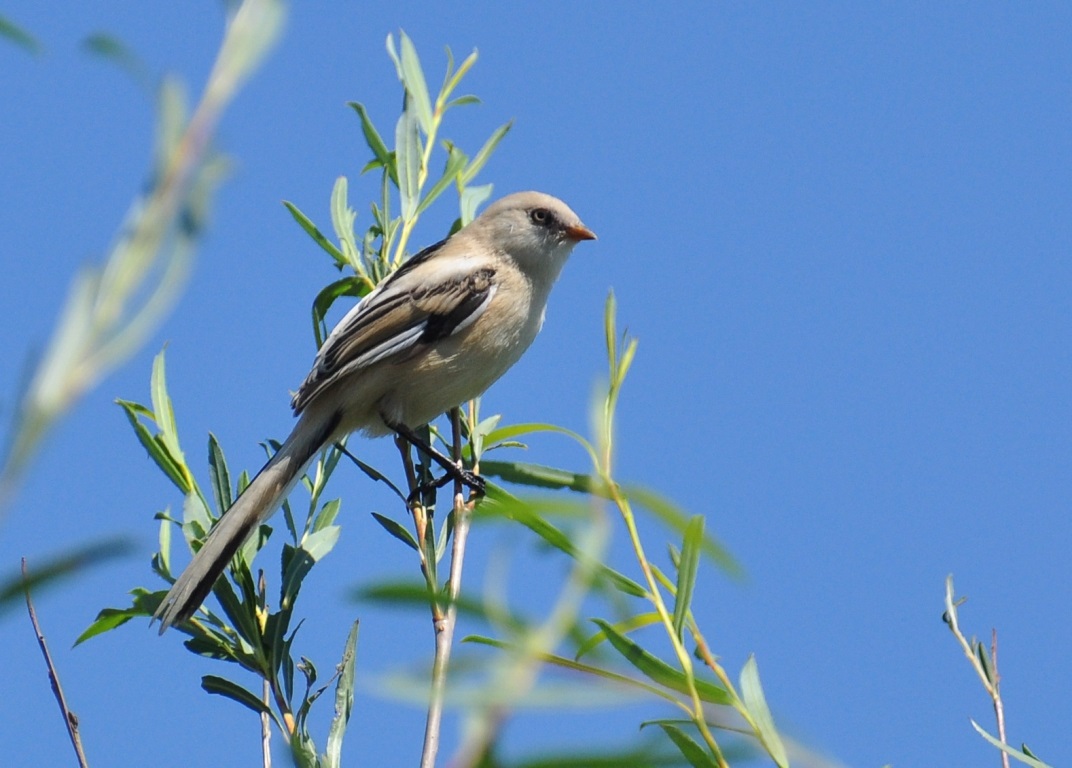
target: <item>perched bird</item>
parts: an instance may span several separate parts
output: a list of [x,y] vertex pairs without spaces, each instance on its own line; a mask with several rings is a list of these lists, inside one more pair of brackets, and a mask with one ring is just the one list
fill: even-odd
[[[414,442],[414,428],[481,394],[521,357],[542,327],[549,293],[574,245],[596,236],[563,201],[539,192],[521,192],[501,198],[454,235],[417,253],[350,310],[332,331],[317,354],[312,369],[292,399],[292,407],[299,420],[288,438],[221,518],[160,605],[153,618],[160,620],[160,632],[192,617],[242,544],[280,505],[313,457],[324,447],[356,430],[373,437],[395,433]],[[439,456],[450,473],[479,488],[480,480]]]

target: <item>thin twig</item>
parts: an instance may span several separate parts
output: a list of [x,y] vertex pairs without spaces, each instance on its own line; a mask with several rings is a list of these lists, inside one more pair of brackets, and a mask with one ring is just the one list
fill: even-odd
[[[261,716],[262,756],[263,768],[271,768],[271,755],[270,746],[271,734],[270,719],[267,712],[262,712]],[[270,706],[271,694],[269,680],[263,680],[262,695],[262,700],[266,707]]]
[[28,572],[26,559],[22,557],[21,566],[27,607],[30,619],[47,667],[51,687],[58,703],[80,768],[89,768],[82,746],[79,730],[79,721],[77,715],[70,710],[67,704],[58,675],[36,616],[30,593],[28,582]]
[[[270,749],[271,731],[271,723],[267,710],[261,713],[261,730],[262,762],[263,768],[271,768],[271,753]],[[260,603],[264,611],[263,615],[268,616],[266,578],[262,568],[258,574],[258,589]],[[262,683],[262,700],[266,707],[270,706],[271,698],[271,687],[269,679],[265,677]]]
[[[991,658],[993,673],[993,682],[991,691],[995,712],[999,739],[1003,744],[1007,744],[1003,703],[1000,693],[1000,675],[998,669],[998,645],[996,628],[992,628]],[[1003,768],[1010,768],[1009,755],[1003,749],[1001,752]]]
[[[471,501],[468,505],[464,499],[462,482],[457,477],[453,484],[454,496],[453,514],[454,524],[448,591],[449,600],[445,614],[441,617],[434,617],[436,647],[432,675],[432,685],[421,764],[421,768],[433,768],[438,753],[447,674],[457,616],[457,602],[460,592],[465,550],[470,523]],[[461,462],[461,439],[460,408],[455,408],[450,411],[452,430],[454,460]]]

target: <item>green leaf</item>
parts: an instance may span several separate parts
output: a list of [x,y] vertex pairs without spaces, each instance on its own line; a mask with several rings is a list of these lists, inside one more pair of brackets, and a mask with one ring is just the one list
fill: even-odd
[[567,489],[592,494],[596,485],[590,475],[582,474],[547,466],[523,462],[502,462],[489,460],[482,462],[480,469],[482,474],[501,478],[506,481],[528,486],[555,489]]
[[293,204],[284,200],[283,204],[298,224],[313,240],[319,246],[333,259],[340,268],[347,265],[347,261],[343,254],[333,243],[329,241],[310,219]]
[[363,134],[367,145],[374,155],[378,165],[387,169],[391,179],[397,187],[398,182],[397,171],[393,156],[372,122],[363,104],[356,102],[349,102],[349,106],[355,110],[359,116],[361,121]]
[[326,745],[324,768],[341,768],[341,751],[343,738],[352,710],[354,698],[354,687],[356,660],[356,645],[358,636],[359,622],[355,621],[350,630],[339,667],[339,678],[336,686],[335,713],[329,729]]
[[761,686],[758,670],[754,655],[750,655],[741,672],[740,676],[741,698],[755,726],[758,735],[771,757],[780,768],[788,768],[789,763],[785,748],[775,726]]
[[425,135],[431,135],[433,124],[433,117],[431,104],[425,79],[415,47],[409,38],[403,30],[400,34],[400,74],[404,87],[411,97],[416,114]]
[[464,226],[471,222],[475,217],[477,208],[490,197],[493,189],[492,183],[480,186],[474,186],[466,185],[461,193],[460,204],[460,213],[461,225]]
[[1024,752],[1016,749],[994,737],[978,725],[974,720],[970,720],[972,727],[991,744],[1015,759],[1033,768],[1051,768],[1051,766]]
[[480,104],[481,100],[474,95],[464,95],[447,102],[445,105],[444,111],[453,107],[474,104]]
[[346,263],[357,272],[361,272],[360,252],[354,237],[354,225],[357,214],[348,204],[348,182],[346,176],[339,176],[333,187],[331,198],[331,213],[333,225],[336,234],[342,246],[342,252]]
[[334,499],[327,502],[323,505],[313,521],[312,530],[318,532],[333,524],[337,517],[341,506],[341,499]]
[[178,464],[164,445],[148,429],[138,418],[138,413],[145,413],[152,417],[151,411],[138,404],[122,400],[115,401],[122,408],[129,421],[137,439],[146,450],[152,460],[182,493],[187,494],[190,490],[187,478]]
[[359,459],[348,451],[344,451],[344,455],[348,458],[363,472],[369,477],[376,481],[382,482],[389,486],[394,493],[405,503],[407,499],[406,495],[385,475],[378,470]]
[[76,646],[87,640],[123,625],[133,618],[145,616],[144,611],[133,608],[120,609],[106,608],[101,610],[90,626],[79,635],[74,644]]
[[330,308],[337,299],[343,296],[364,297],[369,291],[367,280],[357,277],[351,276],[342,278],[329,284],[320,291],[315,298],[312,307],[312,317],[315,335],[318,349],[322,346],[327,336],[327,330],[324,319]]
[[225,457],[216,437],[210,432],[209,439],[209,466],[213,492],[219,512],[221,516],[233,503],[230,477]]
[[[615,629],[624,634],[659,623],[661,619],[658,613],[653,611],[636,615],[614,624]],[[604,632],[600,631],[595,633],[581,644],[576,651],[575,658],[580,659],[608,638]]]
[[204,675],[202,679],[202,689],[211,694],[223,696],[237,702],[259,714],[268,714],[279,724],[278,719],[271,708],[263,702],[256,695],[235,683],[224,678],[213,675]]
[[557,425],[546,423],[523,423],[510,425],[490,431],[485,437],[484,442],[487,450],[495,446],[512,440],[526,434],[547,432],[564,435],[570,438],[583,448],[594,462],[596,458],[595,452],[589,441],[576,432]]
[[666,723],[658,723],[659,727],[665,732],[693,768],[718,768],[718,764],[702,747],[680,728]]
[[375,512],[372,515],[377,522],[391,535],[416,551],[420,551],[416,540],[410,531],[396,521],[392,519]]
[[673,629],[679,640],[684,638],[684,627],[691,603],[697,574],[704,527],[704,517],[696,514],[690,521],[685,531],[681,553],[679,559],[673,620]]
[[[672,690],[687,694],[689,693],[688,681],[684,673],[676,669],[647,651],[630,639],[616,630],[610,623],[596,618],[593,622],[602,629],[611,645],[630,663],[653,681]],[[733,704],[733,698],[729,693],[715,684],[696,678],[694,681],[696,690],[702,700],[728,706]]]
[[417,122],[412,112],[407,108],[400,116],[396,125],[395,144],[395,152],[398,169],[398,184],[402,218],[407,221],[413,218],[419,201],[418,196],[420,191],[419,176],[422,158]]
[[462,173],[462,183],[468,185],[484,167],[499,144],[512,127],[513,121],[509,121],[495,130]]
[[459,177],[460,172],[466,161],[465,155],[452,146],[449,150],[445,168],[441,177],[432,187],[418,206],[416,213],[420,214],[430,206],[440,195],[446,189]]
[[[449,48],[447,49],[448,63],[447,70],[443,85],[440,92],[439,101],[448,99],[464,77],[476,62],[478,57],[478,53],[476,49],[464,60],[457,70],[452,72],[453,58],[452,54]],[[459,102],[468,99],[475,99],[475,97],[463,96],[454,101]]]

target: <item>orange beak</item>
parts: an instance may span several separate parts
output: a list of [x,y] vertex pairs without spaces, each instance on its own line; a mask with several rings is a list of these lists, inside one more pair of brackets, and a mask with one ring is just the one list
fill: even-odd
[[596,234],[582,224],[566,227],[565,232],[569,238],[577,242],[585,240],[597,240]]

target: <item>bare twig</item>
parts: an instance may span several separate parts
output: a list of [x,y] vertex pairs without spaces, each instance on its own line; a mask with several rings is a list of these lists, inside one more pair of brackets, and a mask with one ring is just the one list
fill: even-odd
[[[82,746],[79,730],[79,722],[77,716],[68,707],[61,684],[44,636],[38,622],[29,589],[28,584],[25,589],[26,603],[30,619],[47,667],[51,687],[59,705],[64,721],[78,761],[79,768],[89,768]],[[28,572],[26,559],[22,558],[21,563],[22,575],[25,582],[28,577]]]
[[[997,662],[997,636],[996,629],[992,629],[992,641],[988,664],[982,661],[987,655],[986,646],[974,637],[968,640],[959,627],[958,607],[967,599],[954,600],[953,576],[949,575],[946,580],[945,610],[943,619],[954,635],[992,700],[995,712],[1000,743],[1007,745],[1005,729],[1004,709],[999,687],[1000,678]],[[1009,757],[1006,751],[1001,750],[1003,768],[1010,768]]]
[[[441,616],[434,616],[435,638],[435,652],[432,675],[432,686],[420,768],[433,768],[438,753],[447,674],[457,616],[457,601],[460,591],[465,551],[470,522],[471,502],[467,504],[464,498],[462,482],[456,478],[453,485],[454,495],[453,513],[454,525],[448,590],[449,600],[445,613]],[[461,461],[461,439],[460,408],[455,408],[450,411],[453,442],[453,459]]]
[[[261,713],[261,728],[262,762],[263,768],[271,768],[271,752],[270,748],[271,732],[271,722],[267,711]],[[258,575],[258,588],[260,603],[264,610],[263,615],[267,616],[266,578],[262,569]],[[271,687],[269,679],[265,677],[262,683],[262,700],[266,707],[270,706],[271,700]]]
[[[993,685],[992,696],[998,731],[998,737],[1001,742],[1007,744],[1003,703],[1000,693],[1000,675],[998,669],[998,645],[996,628],[992,628],[991,658],[993,674]],[[1001,751],[1003,768],[1010,768],[1009,755],[1005,751]]]

